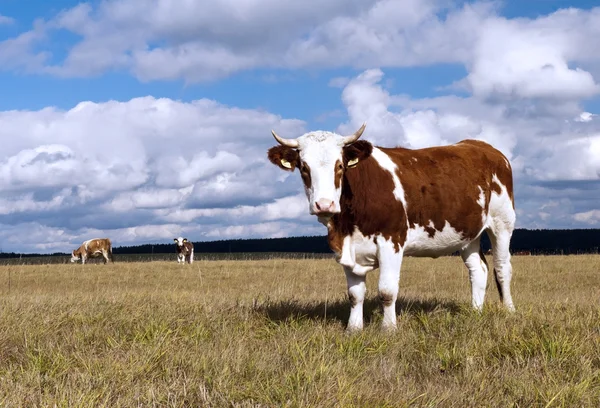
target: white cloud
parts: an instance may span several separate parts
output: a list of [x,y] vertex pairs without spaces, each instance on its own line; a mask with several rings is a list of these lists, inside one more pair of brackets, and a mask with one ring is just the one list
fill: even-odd
[[[71,48],[63,61],[50,65],[48,54],[39,54],[37,71],[67,77],[97,75],[110,70],[128,70],[144,81],[182,78],[189,82],[206,81],[225,77],[239,71],[256,68],[304,68],[350,66],[361,68],[376,66],[409,66],[442,62],[459,62],[468,60],[479,24],[495,10],[488,3],[468,5],[456,10],[447,0],[335,0],[324,3],[314,0],[300,2],[265,0],[235,2],[235,12],[230,0],[216,0],[208,4],[191,2],[177,3],[167,0],[127,0],[119,2],[101,2],[95,7],[85,3],[64,11],[48,21],[38,23],[39,34],[53,35],[63,29],[82,38]],[[12,59],[15,67],[23,67],[35,55],[30,47],[25,47]],[[435,13],[447,11],[448,15],[443,20]]]
[[[266,160],[266,149],[275,144],[269,130],[275,127],[282,135],[293,137],[305,132],[304,122],[279,117],[268,112],[227,107],[211,100],[200,100],[186,103],[163,98],[142,97],[123,102],[113,101],[102,103],[83,102],[66,111],[50,108],[34,111],[0,111],[0,138],[5,141],[0,157],[0,223],[6,232],[0,234],[0,245],[5,250],[66,250],[89,236],[109,236],[119,245],[153,242],[184,234],[195,240],[258,236],[285,236],[305,234],[324,234],[322,227],[310,216],[298,174],[282,172]],[[571,226],[574,222],[594,225],[599,197],[589,186],[600,181],[600,124],[593,120],[577,121],[595,115],[568,104],[561,115],[524,102],[524,108],[509,103],[489,103],[474,96],[413,99],[386,90],[383,70],[370,69],[349,80],[341,95],[349,120],[339,126],[340,133],[351,133],[367,119],[367,129],[363,137],[380,145],[416,148],[453,143],[466,138],[486,140],[504,152],[514,165],[519,227]]]
[[[340,133],[352,133],[366,120],[365,138],[381,145],[416,148],[453,143],[466,138],[486,139],[510,158],[515,173],[519,227],[596,225],[600,188],[600,126],[592,107],[583,108],[582,102],[599,94],[600,43],[589,40],[600,36],[600,8],[588,10],[567,9],[533,19],[501,17],[496,2],[477,2],[456,6],[445,0],[373,0],[284,2],[277,0],[241,0],[217,0],[207,3],[160,0],[126,0],[79,4],[46,21],[37,20],[31,30],[0,42],[0,67],[22,73],[46,73],[65,77],[97,75],[113,70],[128,71],[141,80],[182,79],[187,83],[217,79],[252,68],[279,68],[317,70],[336,67],[356,67],[363,71],[353,78],[333,77],[328,86],[339,87],[348,118],[337,127]],[[110,235],[117,245],[150,242],[185,234],[194,239],[324,234],[322,226],[309,216],[299,176],[282,172],[266,161],[266,149],[274,144],[270,128],[289,138],[306,131],[302,120],[282,118],[268,112],[226,106],[207,98],[187,103],[148,96],[125,101],[83,102],[66,111],[50,107],[36,111],[0,111],[0,189],[0,245],[3,250],[64,250],[93,235]],[[384,75],[385,68],[429,65],[455,62],[467,68],[466,77],[444,89],[466,91],[470,95],[417,98],[392,93]],[[61,62],[46,47],[61,29],[80,37]],[[321,121],[341,114],[335,110],[318,116]],[[277,72],[282,78],[294,71]]]
[[[390,94],[383,85],[385,75],[378,68],[364,72],[349,82],[343,93],[343,100],[347,107],[350,121],[339,126],[340,133],[349,134],[358,128],[363,121],[367,119],[367,128],[363,137],[380,145],[419,148],[453,143],[468,138],[484,140],[498,148],[511,160],[516,184],[516,206],[522,210],[518,219],[518,227],[571,227],[574,213],[589,214],[585,210],[597,208],[600,197],[600,126],[592,120],[571,120],[572,117],[589,119],[594,115],[581,110],[577,105],[565,105],[563,113],[541,109],[532,102],[525,101],[522,106],[514,106],[510,103],[487,102],[475,96],[461,98],[453,96],[435,98],[415,99]],[[559,203],[555,212],[549,212],[548,203]],[[598,193],[591,194],[590,188]],[[576,115],[573,110],[579,109]]]
[[577,116],[574,120],[578,122],[588,122],[592,120],[593,120],[594,117],[598,115],[594,114],[593,114],[589,112],[583,112],[578,116]]
[[[559,21],[562,11],[559,14],[534,21],[526,20],[508,20],[501,18],[490,18],[481,27],[467,81],[475,96],[483,97],[522,98],[579,99],[593,96],[599,92],[600,88],[590,73],[578,68],[569,68],[569,56],[576,59],[581,55],[573,52],[572,47],[577,46],[576,39],[566,30],[573,29],[581,31],[587,28],[573,26],[578,23],[576,18],[561,20],[567,26],[560,26]],[[581,53],[589,52],[581,49]]]
[[15,21],[13,18],[0,14],[0,25],[9,25],[14,23]]
[[[534,19],[508,19],[501,17],[499,3],[484,1],[465,3],[460,6],[449,0],[335,0],[324,3],[314,0],[299,2],[268,0],[238,1],[233,9],[231,0],[215,0],[209,4],[193,2],[173,2],[169,0],[126,0],[117,2],[102,1],[95,6],[85,3],[63,11],[47,21],[38,21],[32,30],[0,43],[0,58],[6,70],[17,68],[63,76],[90,76],[113,70],[128,70],[143,81],[183,78],[188,83],[219,79],[251,68],[296,68],[353,67],[358,69],[417,66],[441,63],[458,63],[466,66],[471,74],[458,84],[482,97],[503,98],[539,97],[550,98],[578,98],[596,95],[600,89],[591,74],[579,65],[599,62],[600,46],[589,39],[600,36],[600,8],[588,10],[566,9]],[[80,41],[71,47],[63,61],[51,65],[48,52],[35,53],[33,45],[61,30],[65,30],[80,37]]]
[[[112,101],[103,103],[83,102],[68,111],[51,108],[34,111],[0,111],[0,139],[4,141],[0,157],[0,223],[5,227],[23,225],[25,229],[21,235],[28,250],[34,250],[47,241],[34,242],[23,238],[28,229],[52,228],[62,233],[60,242],[74,244],[91,234],[111,232],[117,245],[130,244],[149,238],[156,240],[187,229],[178,222],[188,223],[197,217],[180,219],[169,215],[204,209],[223,209],[223,213],[207,218],[205,224],[227,225],[229,214],[239,218],[239,205],[246,205],[244,224],[235,226],[242,236],[261,232],[260,223],[271,223],[290,217],[279,206],[277,199],[282,198],[294,215],[298,215],[298,209],[285,196],[295,196],[301,189],[301,183],[281,183],[281,174],[273,165],[267,164],[266,150],[275,143],[270,133],[271,128],[294,134],[304,132],[304,122],[296,120],[283,119],[268,112],[227,107],[210,100],[199,100],[188,103],[145,97],[122,102]],[[218,227],[206,231],[196,230],[196,239],[218,235]],[[0,245],[7,251],[14,240],[10,239],[5,243],[0,241]],[[302,233],[302,228],[288,232]],[[50,241],[46,249],[55,247]]]
[[0,70],[15,70],[28,73],[33,72],[44,72],[50,53],[46,51],[36,51],[35,46],[47,37],[46,25],[42,22],[36,21],[32,29],[21,34],[13,38],[10,38],[0,41]]
[[578,213],[574,214],[573,218],[577,221],[591,226],[600,224],[600,210],[596,209],[595,210],[591,210],[586,212]]

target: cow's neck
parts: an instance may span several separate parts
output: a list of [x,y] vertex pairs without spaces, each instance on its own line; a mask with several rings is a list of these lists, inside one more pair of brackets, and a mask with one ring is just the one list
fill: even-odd
[[406,235],[407,226],[406,221],[406,215],[402,203],[394,197],[394,183],[391,174],[380,166],[374,158],[371,156],[366,159],[362,160],[356,168],[347,169],[344,175],[340,202],[341,212],[333,216],[328,224],[328,238],[330,247],[335,251],[341,250],[342,242],[345,236],[352,235],[356,227],[364,236],[372,236],[380,234],[387,238],[391,238],[403,245]]

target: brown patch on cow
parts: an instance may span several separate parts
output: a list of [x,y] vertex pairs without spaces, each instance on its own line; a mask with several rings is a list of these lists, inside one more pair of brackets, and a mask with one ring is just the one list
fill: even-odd
[[[396,249],[404,245],[407,235],[407,223],[412,229],[421,225],[431,238],[448,223],[466,239],[474,239],[482,229],[482,214],[488,211],[492,192],[499,192],[497,184],[491,182],[494,173],[506,188],[514,207],[512,171],[503,154],[484,141],[466,140],[454,145],[412,150],[403,148],[380,148],[398,167],[397,174],[403,187],[407,204],[406,210],[393,194],[394,186],[392,177],[388,171],[381,168],[371,155],[373,146],[364,140],[344,148],[344,163],[359,157],[356,168],[346,168],[342,178],[341,213],[334,215],[329,225],[328,238],[331,249],[339,253],[342,249],[344,236],[352,235],[356,226],[365,237],[379,234],[394,242]],[[479,203],[481,189],[484,197],[483,208]]]
[[335,164],[335,174],[334,178],[335,188],[338,189],[340,188],[342,181],[344,170],[344,166],[341,161],[337,160]]
[[341,254],[343,247],[343,241],[344,237],[339,230],[336,229],[334,224],[330,223],[328,227],[328,243],[331,250],[337,254]]
[[502,190],[501,186],[496,182],[494,181],[492,181],[490,188],[492,192],[494,192],[499,195],[501,194]]
[[434,237],[436,232],[437,232],[436,229],[428,225],[426,225],[425,227],[424,225],[424,230],[425,230],[430,238],[432,238]]
[[[398,176],[404,189],[407,205],[407,215],[411,228],[422,226],[431,238],[444,228],[446,221],[458,232],[466,238],[475,238],[482,228],[482,212],[488,211],[492,191],[496,191],[492,185],[492,178],[494,173],[506,187],[514,206],[512,191],[512,172],[506,165],[506,158],[497,150],[485,142],[473,140],[466,140],[454,145],[411,150],[402,148],[379,148],[387,154],[398,167]],[[479,206],[480,188],[484,191],[484,207]]]
[[[299,154],[297,150],[286,146],[278,145],[273,147],[268,150],[268,157],[271,162],[279,167],[284,170],[289,171],[293,171],[298,166],[299,162]],[[291,168],[284,167],[281,162],[281,159],[285,159],[291,164]]]
[[305,162],[301,161],[300,169],[301,177],[306,188],[310,190],[312,183],[311,178],[310,167]]
[[352,307],[353,307],[358,303],[356,298],[353,294],[349,292],[348,295],[349,301]]
[[330,223],[328,234],[329,244],[333,251],[340,252],[342,247],[344,237],[353,234],[355,226],[367,237],[380,234],[386,239],[391,239],[397,252],[405,243],[407,234],[407,225],[405,213],[402,203],[394,198],[393,194],[394,186],[391,174],[381,168],[371,154],[373,146],[368,142],[360,141],[344,148],[344,159],[345,163],[355,158],[360,158],[356,167],[346,169],[342,178],[342,191],[340,201],[341,212],[333,216]]
[[384,306],[390,306],[393,304],[394,300],[394,296],[386,292],[380,292],[379,295],[379,299]]
[[176,251],[178,254],[182,254],[186,257],[190,255],[193,249],[193,243],[189,241],[185,241],[182,246],[176,245]]

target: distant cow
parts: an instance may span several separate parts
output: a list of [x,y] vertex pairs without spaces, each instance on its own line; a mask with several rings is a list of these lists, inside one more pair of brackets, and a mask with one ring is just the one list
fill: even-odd
[[112,247],[110,239],[106,238],[95,238],[83,242],[81,246],[72,252],[71,263],[80,260],[83,265],[88,258],[94,258],[102,255],[104,258],[104,264],[106,264],[109,260],[114,262],[112,251]]
[[178,237],[173,239],[176,244],[177,259],[178,263],[185,263],[186,261],[190,264],[194,263],[193,262],[194,252],[194,248],[193,243],[187,240],[187,238]]
[[472,293],[472,306],[479,311],[483,306],[487,283],[488,267],[480,246],[481,235],[486,231],[492,243],[494,273],[497,287],[505,307],[514,311],[510,288],[512,270],[509,246],[515,223],[512,170],[507,157],[486,142],[475,140],[464,140],[453,145],[416,149],[378,147],[359,139],[365,128],[364,124],[356,133],[347,136],[321,131],[309,132],[295,139],[285,139],[272,132],[279,144],[268,150],[269,161],[286,171],[299,169],[309,204],[309,212],[327,227],[329,245],[346,274],[351,309],[347,330],[363,329],[363,303],[366,295],[366,273],[379,267],[379,297],[383,305],[383,328],[395,330],[397,323],[395,304],[397,299],[402,256],[437,257],[459,251],[469,271]]
[[531,255],[531,251],[525,250],[521,251],[518,251],[513,253],[513,255],[524,256],[522,255],[529,256]]

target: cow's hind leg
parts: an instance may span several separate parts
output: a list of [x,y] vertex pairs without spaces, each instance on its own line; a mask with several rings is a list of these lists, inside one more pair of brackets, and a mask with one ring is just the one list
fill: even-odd
[[461,256],[469,271],[469,276],[471,285],[472,297],[472,305],[475,310],[482,310],[484,302],[488,276],[488,270],[487,263],[480,249],[480,239],[478,238],[471,242],[466,248],[461,251]]
[[399,281],[403,252],[403,248],[396,248],[396,245],[390,240],[386,240],[382,237],[378,237],[376,241],[378,252],[378,257],[380,273],[378,289],[380,301],[382,302],[383,314],[382,328],[386,330],[394,330],[397,326],[396,303],[399,287]]
[[359,331],[363,329],[363,307],[366,291],[366,275],[358,275],[352,272],[352,268],[348,267],[344,267],[344,271],[346,275],[349,299],[351,306],[350,314],[347,326],[347,332]]
[[507,310],[511,311],[515,310],[511,294],[511,282],[512,274],[511,255],[509,249],[513,229],[509,226],[496,225],[489,229],[488,233],[492,246],[493,261],[496,284],[501,300]]

